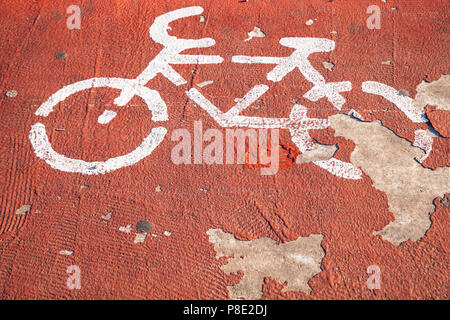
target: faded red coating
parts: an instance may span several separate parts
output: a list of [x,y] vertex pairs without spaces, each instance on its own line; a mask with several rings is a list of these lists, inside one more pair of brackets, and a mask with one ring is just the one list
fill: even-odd
[[[284,299],[397,299],[448,299],[449,209],[436,200],[436,212],[431,214],[433,225],[422,240],[396,246],[372,235],[395,218],[389,210],[386,194],[375,189],[367,175],[360,181],[341,180],[312,164],[295,165],[272,176],[260,176],[259,171],[236,165],[173,165],[169,154],[175,143],[168,138],[147,158],[135,165],[101,176],[86,176],[53,170],[34,155],[28,136],[30,126],[39,120],[34,114],[38,106],[64,85],[94,77],[136,77],[162,47],[149,39],[148,29],[156,16],[188,5],[180,0],[167,2],[110,0],[85,1],[80,5],[83,14],[81,30],[71,31],[66,28],[66,9],[73,1],[49,1],[4,0],[0,4],[0,18],[2,22],[0,68],[1,76],[0,161],[0,299],[89,299],[93,298],[162,299],[227,299],[227,287],[239,279],[239,275],[227,276],[221,269],[224,259],[218,260],[206,233],[210,228],[220,228],[245,241],[267,236],[282,243],[315,233],[324,234],[322,271],[309,282],[313,293],[280,293],[283,285],[267,277],[263,298]],[[330,53],[311,55],[310,61],[330,81],[351,80],[353,88],[342,111],[356,110],[367,120],[379,119],[399,136],[414,142],[414,130],[427,128],[427,124],[415,124],[383,98],[362,93],[360,84],[367,79],[382,82],[415,95],[415,88],[422,80],[433,81],[448,73],[448,0],[378,2],[382,10],[381,30],[366,29],[366,8],[375,2],[371,0],[353,1],[214,1],[194,0],[188,4],[204,6],[206,21],[200,24],[198,17],[173,22],[171,32],[181,37],[213,37],[217,44],[213,47],[200,50],[203,54],[219,54],[226,59],[221,65],[174,66],[192,84],[213,79],[215,84],[202,88],[201,92],[224,112],[257,83],[269,84],[270,90],[263,97],[262,109],[245,111],[249,115],[285,117],[289,114],[293,99],[308,107],[308,117],[324,118],[337,112],[325,99],[313,104],[301,97],[311,86],[298,71],[292,72],[276,85],[264,79],[271,66],[243,65],[231,63],[231,55],[288,56],[291,50],[279,45],[279,39],[287,36],[324,37],[336,40],[336,49]],[[128,152],[135,148],[153,125],[137,97],[130,103],[136,107],[117,109],[118,117],[107,127],[100,127],[96,119],[118,94],[118,90],[100,89],[90,94],[82,93],[69,98],[45,122],[56,150],[67,155],[88,160],[100,160]],[[184,95],[188,86],[176,87],[159,75],[146,86],[160,91],[169,108],[168,137],[175,128],[186,128],[193,133],[193,121],[202,119],[204,128],[220,128],[214,121]],[[336,157],[348,161],[355,144],[341,137],[335,138],[331,129],[310,132],[319,143],[339,145]],[[134,235],[118,231],[118,227],[144,220],[152,221],[157,238],[149,238],[142,244],[133,244]],[[78,264],[82,272],[82,290],[66,289],[67,266]],[[430,158],[441,166],[448,162],[448,140],[436,139]],[[382,289],[368,291],[366,268],[373,263],[381,267]],[[266,37],[243,41],[256,25],[266,33]],[[33,204],[28,216],[17,217],[14,212],[24,204]],[[290,134],[283,130],[280,143],[290,144]],[[323,68],[323,60],[336,64],[332,72]],[[19,91],[16,98],[7,98],[4,93],[12,89]],[[74,250],[73,256],[61,256],[59,250]],[[62,51],[68,56],[61,61],[54,57]],[[110,221],[101,219],[107,212],[114,212]],[[304,24],[308,19],[317,19],[311,27]],[[169,238],[160,234],[167,230],[173,232]],[[162,192],[154,192],[159,184]],[[392,65],[382,65],[389,59]]]

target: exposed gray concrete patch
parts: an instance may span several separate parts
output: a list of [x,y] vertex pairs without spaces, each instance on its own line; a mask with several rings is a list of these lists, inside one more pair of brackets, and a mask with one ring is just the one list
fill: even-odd
[[450,197],[445,197],[440,200],[442,201],[440,201],[443,206],[447,208],[450,208]]
[[450,75],[442,75],[440,79],[430,83],[424,81],[416,87],[417,92],[414,104],[417,108],[421,109],[427,105],[435,106],[439,109],[444,110],[450,110]]
[[329,160],[333,157],[337,150],[338,149],[336,145],[327,145],[315,144],[313,148],[299,155],[296,160],[296,163],[299,164],[315,161]]
[[269,276],[284,284],[287,280],[287,285],[282,291],[298,291],[311,292],[308,282],[312,277],[321,271],[320,266],[325,254],[321,244],[323,236],[319,234],[314,234],[304,238],[300,237],[296,240],[277,245],[275,241],[269,238],[262,238],[249,241],[241,241],[236,239],[233,234],[226,233],[219,229],[211,229],[206,232],[217,253],[217,258],[224,257],[231,257],[226,265],[221,268],[228,274],[242,271],[244,275],[240,283],[236,285],[228,287],[232,299],[261,299],[264,278]]
[[382,235],[383,239],[398,245],[410,239],[416,241],[423,237],[431,224],[429,213],[434,210],[433,199],[450,191],[450,168],[440,168],[434,171],[421,166],[414,158],[421,156],[425,152],[414,146],[408,141],[397,136],[378,121],[370,122],[362,122],[345,115],[334,115],[329,118],[332,127],[336,132],[336,136],[342,136],[353,141],[357,145],[351,155],[351,162],[370,176],[373,181],[373,186],[387,195],[390,209],[396,219],[382,230],[374,233]]

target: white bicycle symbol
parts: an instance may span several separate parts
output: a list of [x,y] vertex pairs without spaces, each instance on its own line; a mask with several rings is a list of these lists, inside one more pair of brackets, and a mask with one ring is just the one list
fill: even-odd
[[[68,85],[57,91],[36,110],[35,115],[47,117],[58,103],[78,92],[92,88],[105,87],[121,90],[121,94],[113,102],[119,106],[124,106],[136,95],[143,99],[151,112],[153,121],[163,122],[168,120],[167,106],[158,92],[144,86],[157,75],[161,74],[178,87],[188,82],[170,66],[176,64],[218,64],[224,61],[222,57],[211,55],[187,55],[179,53],[187,49],[210,47],[216,43],[212,38],[194,39],[181,39],[168,35],[169,23],[178,19],[198,15],[204,11],[202,7],[194,6],[171,11],[156,18],[149,31],[151,39],[164,47],[136,79],[114,78],[93,78]],[[311,64],[307,59],[310,54],[318,52],[328,52],[334,50],[334,41],[322,38],[311,38],[292,37],[280,39],[280,44],[295,50],[289,57],[266,57],[232,56],[232,63],[260,63],[277,65],[267,75],[267,81],[278,82],[290,72],[297,68],[313,86],[303,97],[314,102],[326,97],[339,111],[347,100],[339,93],[351,91],[353,85],[348,81],[327,83],[324,78]],[[328,128],[329,124],[328,119],[315,119],[307,117],[307,108],[298,104],[293,105],[289,118],[267,118],[243,116],[239,114],[270,89],[267,85],[261,84],[255,86],[234,106],[226,112],[222,112],[202,95],[197,89],[193,88],[186,92],[187,96],[200,106],[222,127],[267,128],[289,129],[294,143],[302,153],[313,148],[314,143],[307,130]],[[103,161],[88,162],[80,159],[72,159],[56,152],[50,144],[44,124],[38,122],[32,126],[29,135],[31,143],[37,156],[42,159],[53,168],[61,171],[86,174],[104,174],[136,163],[149,155],[163,140],[168,130],[161,126],[154,128],[138,147],[130,153]],[[367,81],[361,86],[364,92],[382,96],[394,104],[414,122],[425,122],[423,111],[413,107],[411,98],[398,95],[394,88],[377,82]],[[313,161],[316,165],[339,177],[349,179],[361,179],[361,171],[350,163],[334,158],[321,161]],[[99,123],[109,123],[116,113],[107,110],[99,118]]]

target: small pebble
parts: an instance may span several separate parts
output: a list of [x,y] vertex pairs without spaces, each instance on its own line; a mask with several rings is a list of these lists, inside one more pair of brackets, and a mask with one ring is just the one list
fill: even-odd
[[153,228],[153,224],[151,222],[144,220],[142,220],[138,222],[136,226],[138,232],[141,233],[147,233]]
[[67,56],[68,55],[64,52],[62,52],[56,55],[57,60],[58,59],[65,59]]
[[313,24],[314,22],[314,20],[310,19],[304,23],[309,26]]

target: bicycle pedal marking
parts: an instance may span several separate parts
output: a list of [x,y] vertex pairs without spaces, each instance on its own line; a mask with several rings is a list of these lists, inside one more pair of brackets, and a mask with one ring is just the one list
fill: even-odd
[[[215,40],[211,38],[193,39],[181,39],[168,34],[169,24],[175,20],[202,14],[203,8],[196,5],[171,11],[156,17],[149,29],[149,37],[157,43],[161,44],[163,48],[140,74],[135,79],[113,78],[94,78],[73,83],[62,88],[48,98],[35,112],[36,116],[47,117],[58,103],[80,91],[101,87],[107,87],[121,90],[120,94],[113,102],[118,106],[125,106],[136,96],[142,98],[151,112],[151,121],[168,121],[167,106],[157,91],[144,86],[159,73],[178,87],[188,82],[172,68],[171,64],[221,64],[224,60],[220,55],[197,55],[181,54],[183,50],[215,46]],[[340,93],[352,91],[351,81],[327,82],[320,72],[316,70],[308,60],[309,54],[334,51],[335,42],[329,39],[305,37],[285,37],[278,42],[283,46],[294,49],[290,56],[284,57],[251,56],[237,55],[232,56],[231,62],[243,64],[272,64],[276,66],[265,75],[268,81],[279,82],[289,73],[297,69],[307,81],[313,84],[312,88],[302,95],[306,99],[315,102],[325,98],[339,111],[347,101]],[[291,139],[301,152],[311,150],[315,144],[309,134],[310,129],[325,129],[330,125],[327,119],[307,118],[307,107],[294,103],[288,118],[266,118],[240,115],[243,111],[256,101],[270,88],[266,85],[260,84],[250,89],[234,106],[224,113],[214,105],[195,88],[185,91],[186,95],[203,109],[222,127],[236,127],[270,129],[288,129],[291,134]],[[86,174],[104,174],[136,163],[149,155],[161,143],[167,132],[164,127],[153,128],[151,132],[135,150],[125,155],[109,159],[102,162],[88,162],[78,159],[72,159],[57,153],[50,144],[45,127],[42,123],[38,122],[31,127],[29,137],[36,155],[56,170]],[[423,109],[418,109],[413,106],[413,99],[399,95],[397,90],[385,84],[373,81],[367,81],[362,84],[362,92],[381,96],[391,102],[404,113],[412,122],[427,122]],[[362,171],[351,164],[335,158],[313,162],[314,164],[341,178],[350,179],[361,179]],[[117,114],[111,110],[105,110],[98,118],[97,122],[106,126]]]

